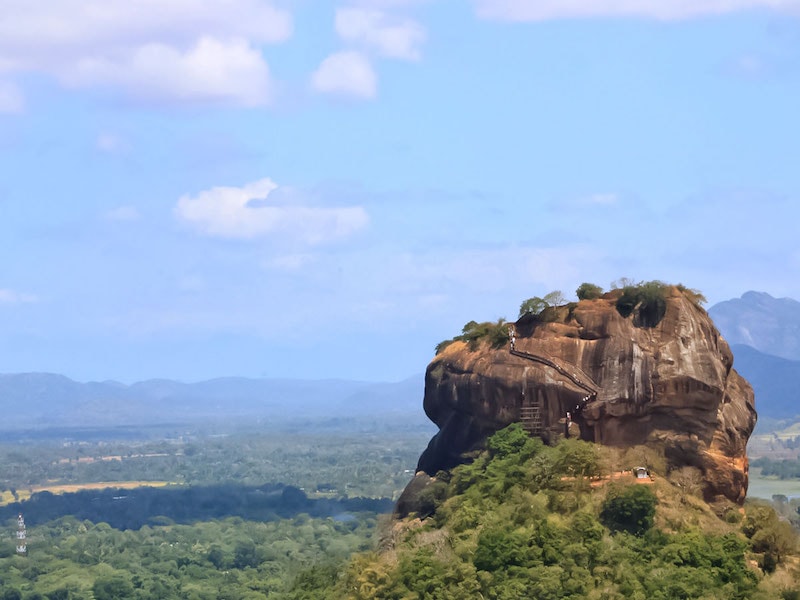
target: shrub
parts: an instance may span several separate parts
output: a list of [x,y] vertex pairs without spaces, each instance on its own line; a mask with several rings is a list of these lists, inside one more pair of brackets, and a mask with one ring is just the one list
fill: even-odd
[[471,321],[464,325],[462,329],[462,334],[441,342],[435,347],[437,355],[455,341],[461,341],[466,342],[469,346],[470,350],[476,350],[481,341],[486,340],[490,343],[491,347],[496,349],[501,347],[508,342],[509,338],[508,325],[504,318],[500,318],[497,322],[481,322]]
[[457,340],[454,339],[447,339],[449,340],[444,340],[438,343],[435,347],[435,354],[438,355],[443,351],[449,346]]
[[576,295],[579,300],[588,300],[600,298],[603,293],[603,289],[595,284],[584,282],[576,289]]
[[680,283],[675,287],[680,291],[696,305],[699,306],[708,302],[703,294],[698,290],[689,288]]
[[428,484],[420,493],[418,497],[418,516],[423,518],[434,514],[443,501],[447,499],[448,484],[443,481],[436,480]]
[[735,509],[730,509],[724,513],[724,519],[726,523],[733,524],[739,524],[742,520],[742,515]]

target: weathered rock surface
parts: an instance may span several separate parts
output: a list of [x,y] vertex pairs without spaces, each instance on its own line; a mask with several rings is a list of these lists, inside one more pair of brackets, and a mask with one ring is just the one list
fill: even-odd
[[[663,450],[670,468],[692,466],[701,469],[705,482],[704,496],[710,501],[726,498],[739,504],[745,500],[748,478],[746,444],[756,422],[753,393],[749,384],[734,370],[732,352],[705,311],[677,287],[666,288],[666,313],[654,327],[643,326],[636,312],[624,319],[614,307],[619,291],[559,309],[552,323],[526,317],[516,323],[516,354],[508,346],[494,350],[486,342],[473,351],[463,342],[454,342],[432,360],[426,372],[424,406],[427,415],[440,429],[420,458],[417,470],[431,476],[466,461],[470,452],[480,449],[488,435],[520,419],[548,442],[565,433],[565,417],[568,410],[575,416],[570,435],[607,445],[625,447],[643,444]],[[530,420],[533,412],[539,412],[535,423]]]

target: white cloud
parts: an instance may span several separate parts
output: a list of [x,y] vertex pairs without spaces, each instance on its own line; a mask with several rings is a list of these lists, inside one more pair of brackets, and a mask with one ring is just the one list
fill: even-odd
[[19,113],[23,111],[24,107],[24,96],[18,86],[10,82],[0,81],[0,113]]
[[361,7],[370,8],[386,9],[402,7],[404,8],[428,3],[431,0],[351,0],[350,4]]
[[20,304],[33,303],[38,301],[38,298],[34,295],[7,289],[0,289],[0,304]]
[[155,0],[61,0],[55,3],[44,0],[6,0],[0,22],[0,72],[21,71],[45,73],[63,82],[78,86],[112,86],[134,97],[154,101],[217,101],[248,106],[265,103],[268,98],[269,69],[259,50],[262,44],[283,42],[290,37],[292,30],[291,14],[260,0],[172,0],[166,3]]
[[797,12],[800,7],[798,0],[475,0],[476,13],[482,18],[509,21],[542,21],[556,19],[562,19],[596,17],[639,17],[666,20],[674,20],[721,14],[747,9],[763,8]]
[[138,210],[132,206],[120,206],[105,213],[104,216],[105,220],[114,221],[127,222],[139,220],[141,216]]
[[363,54],[353,51],[343,51],[331,55],[324,59],[319,67],[312,75],[311,82],[313,89],[321,93],[369,99],[375,97],[377,93],[377,77],[369,61]]
[[421,25],[412,19],[388,14],[380,10],[367,8],[349,7],[336,10],[335,25],[337,33],[344,41],[357,44],[378,52],[381,56],[409,60],[418,60],[421,55],[420,47],[425,39],[425,31]]
[[274,194],[281,188],[271,180],[266,178],[240,187],[217,187],[204,191],[193,197],[186,195],[180,198],[175,209],[176,216],[203,234],[216,237],[239,239],[251,239],[259,237],[276,236],[308,244],[316,244],[346,237],[365,227],[370,219],[363,207],[357,206],[331,208],[303,205],[295,194]]
[[62,77],[65,82],[76,87],[108,85],[124,89],[132,96],[153,101],[193,101],[216,102],[245,106],[265,105],[270,95],[270,78],[268,66],[259,52],[242,39],[224,42],[208,37],[203,37],[184,53],[164,44],[153,43],[139,47],[133,53],[118,60],[98,59],[83,59],[74,64]]

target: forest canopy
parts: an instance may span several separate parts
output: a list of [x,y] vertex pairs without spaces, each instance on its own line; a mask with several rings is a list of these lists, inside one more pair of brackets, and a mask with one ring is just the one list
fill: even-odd
[[[734,507],[721,519],[698,497],[682,492],[661,472],[649,484],[637,484],[633,478],[610,480],[611,471],[618,467],[619,457],[610,449],[577,440],[564,440],[550,448],[536,438],[530,438],[517,423],[489,438],[486,451],[473,462],[437,476],[434,485],[439,486],[434,514],[426,519],[410,518],[396,524],[384,537],[383,551],[357,555],[341,578],[326,589],[313,591],[302,586],[297,598],[404,599],[445,598],[454,600],[538,598],[543,600],[604,598],[609,600],[736,599],[788,598],[800,593],[800,585],[795,560],[796,540],[767,507],[748,507],[744,521]],[[780,571],[782,579],[769,576]]]

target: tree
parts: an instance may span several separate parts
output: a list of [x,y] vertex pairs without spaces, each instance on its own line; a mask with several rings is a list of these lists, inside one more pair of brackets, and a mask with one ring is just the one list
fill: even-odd
[[747,508],[747,513],[741,529],[750,540],[753,551],[763,555],[760,561],[760,565],[765,572],[772,572],[785,556],[796,551],[797,547],[797,538],[790,523],[780,520],[778,516],[770,506],[758,504]]
[[543,311],[544,309],[548,307],[548,303],[543,298],[537,297],[532,297],[522,302],[520,306],[519,315],[520,318],[527,315],[537,315]]
[[587,477],[596,476],[601,473],[601,467],[599,458],[595,446],[591,443],[580,440],[563,440],[556,448],[557,456],[556,468],[560,472],[572,477]]
[[773,572],[786,555],[794,553],[797,549],[797,536],[790,523],[783,521],[778,521],[773,524],[756,532],[751,539],[753,551],[759,553],[763,553],[763,557],[759,563],[765,572]]
[[563,294],[560,290],[555,290],[545,295],[543,299],[545,303],[549,306],[558,306],[562,305],[566,302],[565,298]]
[[221,547],[217,545],[213,545],[208,551],[207,558],[216,569],[223,569],[228,567],[228,561]]
[[473,561],[476,568],[483,571],[495,571],[508,568],[512,566],[524,566],[528,561],[529,540],[527,536],[517,531],[512,531],[505,527],[500,526],[483,530],[479,535]]
[[520,306],[519,317],[521,318],[526,315],[532,315],[536,316],[541,314],[546,308],[563,305],[566,301],[561,291],[557,290],[546,294],[543,298],[538,296],[530,298],[522,302]]
[[119,600],[133,597],[134,590],[130,581],[121,575],[112,575],[97,578],[92,586],[92,590],[95,600]]
[[339,574],[337,566],[329,564],[324,564],[320,565],[313,565],[299,572],[296,576],[290,592],[287,597],[291,600],[324,600],[337,582]]
[[681,502],[686,503],[688,496],[697,496],[702,490],[704,480],[699,469],[690,466],[686,466],[675,470],[669,476],[670,481],[680,490],[680,496]]
[[512,424],[498,431],[488,438],[487,443],[487,447],[494,457],[504,458],[508,456],[519,452],[528,444],[530,437],[520,423],[512,423]]
[[233,564],[235,568],[242,569],[249,567],[255,568],[259,565],[261,561],[255,545],[252,541],[247,540],[237,543],[234,552],[234,557]]
[[576,295],[579,300],[587,300],[600,298],[603,293],[603,289],[595,284],[584,282],[576,289]]
[[419,517],[424,517],[429,516],[435,513],[437,509],[447,497],[448,484],[446,482],[437,480],[430,483],[419,493],[418,500],[418,508],[417,512]]
[[636,284],[635,280],[626,277],[622,277],[617,280],[611,282],[610,286],[612,290],[628,287],[635,286]]
[[642,535],[654,525],[655,508],[657,501],[655,494],[646,486],[636,484],[611,492],[603,504],[600,516],[602,523],[614,531],[626,531],[635,535]]

